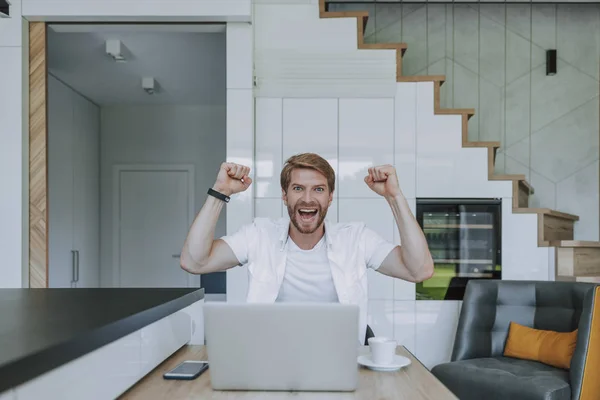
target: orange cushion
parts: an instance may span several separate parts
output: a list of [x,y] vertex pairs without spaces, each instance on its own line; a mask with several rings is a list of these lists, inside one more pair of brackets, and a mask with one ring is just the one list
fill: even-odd
[[575,350],[577,338],[577,330],[565,333],[534,329],[512,322],[511,321],[507,340],[504,351],[504,356],[528,360],[538,361],[558,368],[569,369],[572,356]]

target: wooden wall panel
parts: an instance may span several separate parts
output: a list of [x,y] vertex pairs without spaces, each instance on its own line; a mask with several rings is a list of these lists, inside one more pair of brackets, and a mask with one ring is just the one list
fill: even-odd
[[47,39],[46,22],[31,22],[29,33],[29,100],[30,104],[29,117],[29,270],[29,284],[31,288],[43,288],[48,287],[48,210],[47,203],[48,199],[47,174],[47,64],[46,49]]

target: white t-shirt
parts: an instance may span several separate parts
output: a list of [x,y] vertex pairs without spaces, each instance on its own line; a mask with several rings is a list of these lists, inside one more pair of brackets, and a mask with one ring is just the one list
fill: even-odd
[[286,263],[284,276],[280,290],[276,302],[338,302],[338,296],[334,284],[325,244],[325,236],[312,249],[308,250],[300,249],[291,238],[288,238]]
[[[359,330],[358,343],[364,343],[367,325],[368,293],[367,269],[378,269],[384,260],[396,245],[387,241],[374,231],[366,227],[365,223],[345,223],[335,224],[325,220],[325,241],[324,246],[327,250],[328,258],[340,303],[359,305]],[[271,219],[265,218],[256,218],[252,223],[244,225],[237,231],[222,238],[231,248],[241,265],[246,265],[248,275],[246,300],[251,303],[274,303],[279,295],[287,264],[287,249],[289,240],[290,218]],[[240,290],[239,285],[231,294],[237,298]]]

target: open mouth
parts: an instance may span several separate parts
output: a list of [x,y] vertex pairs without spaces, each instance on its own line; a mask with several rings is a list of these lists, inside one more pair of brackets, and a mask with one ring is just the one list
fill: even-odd
[[303,222],[308,222],[310,221],[317,216],[318,211],[317,209],[309,208],[302,208],[298,210],[298,214],[300,218]]

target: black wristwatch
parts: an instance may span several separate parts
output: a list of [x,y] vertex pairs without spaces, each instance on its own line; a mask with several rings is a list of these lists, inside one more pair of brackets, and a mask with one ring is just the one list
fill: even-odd
[[230,197],[224,194],[214,190],[211,188],[209,188],[207,193],[210,195],[227,203],[230,201]]

